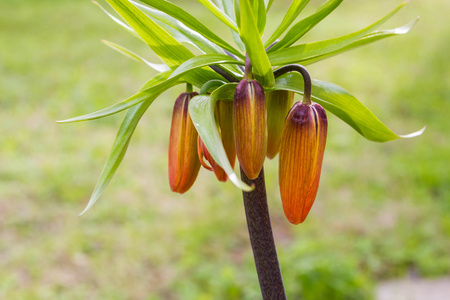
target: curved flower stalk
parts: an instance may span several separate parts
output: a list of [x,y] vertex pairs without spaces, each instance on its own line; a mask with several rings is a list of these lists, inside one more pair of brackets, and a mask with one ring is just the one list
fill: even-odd
[[[285,299],[284,289],[272,237],[264,185],[263,166],[266,155],[272,159],[280,150],[280,188],[284,210],[289,221],[295,224],[303,222],[311,207],[317,192],[326,138],[326,111],[335,115],[370,141],[383,142],[420,135],[424,129],[408,135],[396,134],[380,121],[370,110],[343,88],[328,82],[312,79],[302,66],[320,61],[343,52],[389,37],[405,34],[413,27],[418,19],[397,28],[376,31],[378,27],[388,20],[408,2],[402,3],[377,21],[357,31],[336,38],[303,44],[301,38],[337,8],[343,0],[328,0],[309,16],[297,21],[301,11],[309,4],[310,0],[293,0],[285,16],[276,28],[265,28],[272,0],[215,0],[197,0],[233,32],[235,45],[223,39],[189,11],[165,0],[143,0],[139,3],[127,0],[106,0],[122,19],[102,8],[112,20],[145,43],[160,58],[160,63],[152,63],[124,47],[110,42],[105,43],[123,54],[146,65],[160,73],[148,81],[135,95],[99,111],[66,120],[60,123],[77,122],[102,118],[127,110],[110,154],[84,213],[99,199],[122,161],[139,120],[154,101],[165,91],[179,84],[187,84],[191,89],[176,100],[172,124],[169,153],[169,180],[172,191],[184,193],[191,187],[197,175],[201,162],[213,170],[220,181],[229,180],[243,191],[244,201],[263,299]],[[295,104],[287,116],[293,97],[293,93],[304,94],[304,102]],[[242,181],[233,170],[237,155],[242,173]],[[202,52],[197,56],[182,43],[188,43]],[[270,32],[267,40],[262,40],[263,32]],[[262,214],[267,217],[255,220]]]

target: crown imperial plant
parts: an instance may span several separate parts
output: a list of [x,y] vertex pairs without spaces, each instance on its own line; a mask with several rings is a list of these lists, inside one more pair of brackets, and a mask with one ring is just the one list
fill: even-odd
[[[201,165],[214,172],[219,181],[229,180],[242,191],[250,238],[263,299],[286,299],[283,282],[274,243],[266,196],[263,164],[266,156],[273,159],[279,152],[279,183],[283,208],[289,222],[296,224],[303,222],[310,211],[317,194],[327,134],[327,119],[325,110],[340,119],[370,141],[383,142],[420,135],[423,130],[407,135],[398,135],[385,126],[366,106],[344,89],[330,82],[312,79],[304,66],[315,63],[349,50],[389,37],[405,34],[413,27],[417,20],[394,29],[376,30],[408,2],[402,3],[380,19],[364,28],[342,36],[314,42],[302,42],[302,37],[337,8],[343,0],[329,0],[317,7],[316,11],[301,20],[299,16],[310,0],[292,0],[283,18],[275,28],[265,28],[273,0],[196,0],[233,33],[234,44],[226,40],[190,12],[166,0],[105,0],[122,20],[96,3],[112,20],[148,45],[152,52],[160,58],[161,63],[150,62],[125,47],[106,41],[104,43],[121,53],[148,66],[158,73],[145,83],[133,96],[99,111],[59,122],[64,123],[92,120],[113,115],[122,111],[126,112],[110,154],[83,214],[99,199],[122,161],[136,127],[148,108],[165,91],[177,85],[186,85],[186,90],[175,101],[170,132],[169,151],[169,186],[174,192],[185,193],[194,183]],[[303,101],[292,105],[295,92],[303,95]],[[234,171],[236,156],[239,160],[241,180]],[[185,44],[195,47],[199,55],[195,55]],[[270,30],[268,38],[263,40],[263,33]]]

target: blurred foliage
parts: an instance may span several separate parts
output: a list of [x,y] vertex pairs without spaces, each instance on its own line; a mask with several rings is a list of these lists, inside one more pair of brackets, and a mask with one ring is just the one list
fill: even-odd
[[[53,121],[97,110],[127,97],[153,74],[146,67],[121,56],[98,42],[101,37],[125,45],[156,62],[144,45],[126,34],[88,1],[2,0],[0,7],[0,299],[259,299],[259,290],[248,238],[240,192],[229,183],[221,184],[203,170],[192,191],[182,196],[171,193],[167,181],[167,149],[171,109],[179,90],[166,92],[147,113],[136,133],[123,164],[101,201],[84,217],[77,217],[88,199],[115,136],[120,116],[87,123],[59,126]],[[450,273],[450,187],[448,117],[450,109],[449,45],[450,31],[446,17],[450,4],[447,0],[413,1],[385,26],[404,24],[419,14],[422,20],[408,35],[384,41],[308,67],[313,77],[334,82],[348,89],[397,132],[410,132],[428,124],[428,129],[422,137],[383,144],[368,142],[339,120],[330,116],[329,136],[320,191],[308,220],[300,226],[292,226],[285,220],[280,203],[277,179],[277,161],[266,161],[266,173],[269,199],[278,250],[289,298],[310,300],[321,299],[370,299],[376,280],[409,275],[438,276]],[[304,39],[314,40],[331,37],[364,27],[398,4],[388,0],[377,1],[347,1]],[[278,23],[286,7],[275,5],[269,22]],[[303,15],[309,14],[320,1],[311,1],[312,5]],[[205,11],[195,6],[195,13],[202,18]],[[210,26],[223,27],[213,19]],[[178,1],[181,5],[190,6],[186,1]]]

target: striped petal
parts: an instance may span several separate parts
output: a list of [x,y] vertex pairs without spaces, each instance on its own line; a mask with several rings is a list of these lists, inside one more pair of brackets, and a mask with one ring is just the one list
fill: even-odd
[[[228,178],[228,177],[224,170],[217,164],[211,155],[203,142],[199,135],[198,140],[198,155],[200,162],[204,168],[208,170],[209,171],[213,171],[215,174],[218,180],[222,182],[226,182]],[[206,159],[209,163],[209,165],[203,160]]]
[[307,216],[315,200],[319,184],[327,132],[327,118],[324,109],[318,104],[308,105],[297,102],[289,113],[283,130],[279,160],[279,182],[282,202],[284,211],[287,218],[291,223],[296,224],[302,223]]
[[268,139],[267,148],[267,158],[272,159],[280,152],[281,138],[283,129],[286,117],[289,111],[292,106],[294,99],[294,92],[282,90],[266,92],[267,118]]
[[234,132],[236,149],[237,156],[242,169],[249,179],[253,179],[257,178],[263,166],[267,150],[267,118],[265,97],[263,87],[255,80],[250,80],[244,79],[238,85],[234,96],[233,115]]
[[183,93],[176,99],[173,112],[169,144],[169,182],[172,191],[179,193],[186,193],[196,180],[200,167],[200,162],[197,155],[197,142],[198,134],[193,124],[188,111],[188,106],[190,99],[197,95],[197,93]]

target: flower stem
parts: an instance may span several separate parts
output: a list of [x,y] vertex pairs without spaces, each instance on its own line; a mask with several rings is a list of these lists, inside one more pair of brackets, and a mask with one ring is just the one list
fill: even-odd
[[293,65],[287,65],[278,69],[274,71],[274,75],[276,79],[278,77],[289,72],[295,71],[301,74],[304,80],[304,96],[302,102],[304,104],[311,105],[311,100],[312,82],[311,78],[307,70],[304,66],[296,64],[291,64]]
[[186,91],[187,93],[191,93],[193,92],[193,88],[192,84],[188,83],[186,83]]
[[273,235],[267,201],[264,174],[264,170],[262,170],[258,177],[253,180],[249,180],[241,168],[241,179],[246,183],[250,185],[254,185],[255,189],[251,192],[243,192],[243,197],[248,228],[256,267],[261,291],[263,300],[271,299],[272,300],[287,300],[286,296],[284,286]]

